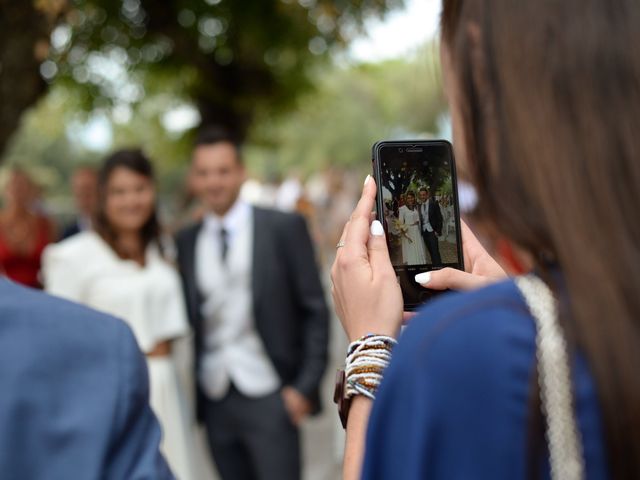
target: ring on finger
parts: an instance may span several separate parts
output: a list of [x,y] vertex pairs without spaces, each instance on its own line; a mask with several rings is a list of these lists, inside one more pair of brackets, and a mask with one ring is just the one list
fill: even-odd
[[345,246],[344,240],[343,242],[342,240],[338,242],[336,246],[336,249],[338,249]]

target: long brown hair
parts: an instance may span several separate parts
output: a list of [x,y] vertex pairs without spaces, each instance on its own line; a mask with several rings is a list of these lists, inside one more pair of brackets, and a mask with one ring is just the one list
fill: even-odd
[[[445,53],[451,61],[455,89],[464,137],[462,141],[469,173],[479,193],[478,216],[491,229],[531,254],[543,273],[551,260],[561,269],[569,299],[561,313],[560,322],[573,345],[585,355],[596,384],[612,478],[640,478],[640,223],[635,219],[640,205],[640,134],[637,127],[640,116],[640,4],[635,0],[604,1],[600,0],[444,0],[443,4],[442,31]],[[545,278],[558,291],[549,275]]]
[[[98,173],[98,184],[99,198],[95,229],[98,234],[110,245],[119,256],[126,258],[119,250],[117,244],[117,235],[106,215],[106,206],[107,186],[112,173],[118,168],[125,168],[145,177],[154,183],[154,172],[152,164],[145,154],[140,149],[123,149],[113,153],[105,159]],[[149,218],[142,227],[140,233],[143,249],[153,242],[162,251],[160,240],[161,228],[155,206]]]

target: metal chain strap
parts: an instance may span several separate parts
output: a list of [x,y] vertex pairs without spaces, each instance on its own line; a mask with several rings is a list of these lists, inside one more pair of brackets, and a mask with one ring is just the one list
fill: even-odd
[[550,456],[551,478],[555,480],[584,480],[584,465],[581,439],[573,408],[572,387],[566,342],[557,319],[557,303],[551,291],[543,281],[534,275],[516,277],[515,282],[523,296],[535,321],[537,330],[536,343],[537,347],[538,373],[542,407],[546,420],[546,433]]

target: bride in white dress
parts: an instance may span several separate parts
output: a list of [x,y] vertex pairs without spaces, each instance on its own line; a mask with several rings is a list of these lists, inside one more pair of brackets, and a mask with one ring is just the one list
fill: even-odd
[[114,315],[126,321],[133,330],[140,348],[146,355],[150,385],[150,402],[163,430],[161,449],[175,476],[180,480],[193,480],[191,453],[191,437],[190,424],[175,365],[171,354],[172,340],[188,334],[188,326],[185,307],[178,274],[163,254],[155,208],[155,192],[151,164],[141,151],[118,151],[106,160],[100,173],[100,204],[95,223],[96,231],[82,232],[46,249],[43,255],[43,272],[46,291]]
[[419,211],[416,205],[416,195],[412,192],[408,192],[405,197],[406,204],[399,208],[399,212],[398,216],[399,222],[399,229],[401,233],[401,240],[403,263],[407,265],[422,265],[427,263],[425,247],[421,232]]

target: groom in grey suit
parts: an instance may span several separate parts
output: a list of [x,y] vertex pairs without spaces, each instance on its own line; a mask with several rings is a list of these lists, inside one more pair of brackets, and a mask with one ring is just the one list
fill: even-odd
[[300,216],[254,207],[238,198],[245,174],[238,144],[222,129],[206,129],[199,134],[193,153],[191,168],[191,186],[206,210],[203,220],[181,231],[177,236],[178,258],[189,315],[195,334],[195,356],[198,419],[205,424],[212,456],[223,479],[299,479],[301,470],[298,427],[305,417],[319,410],[319,386],[327,362],[328,313],[310,238],[304,219]]

